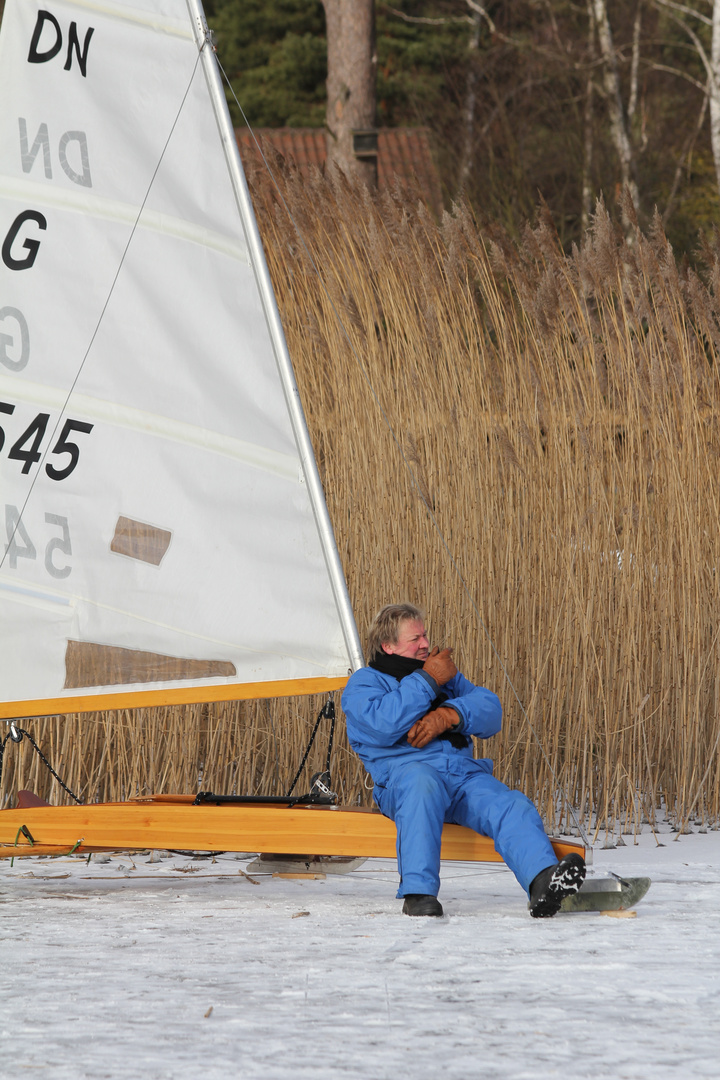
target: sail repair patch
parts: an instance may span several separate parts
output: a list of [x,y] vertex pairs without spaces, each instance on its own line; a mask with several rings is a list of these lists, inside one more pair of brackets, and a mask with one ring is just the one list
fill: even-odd
[[168,549],[172,535],[170,531],[139,521],[121,515],[116,523],[115,532],[110,547],[110,551],[158,566]]

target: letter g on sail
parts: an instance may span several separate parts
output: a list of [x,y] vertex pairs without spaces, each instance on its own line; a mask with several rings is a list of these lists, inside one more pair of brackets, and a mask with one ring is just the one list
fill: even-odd
[[[29,329],[26,319],[20,310],[14,307],[8,306],[0,308],[0,364],[13,371],[20,371],[27,365],[30,351]],[[10,328],[15,324],[16,332],[12,333],[5,333],[4,330]]]
[[17,258],[12,255],[12,245],[16,239],[21,228],[25,222],[34,221],[43,232],[47,227],[47,221],[39,211],[27,210],[17,216],[6,236],[2,249],[2,260],[9,269],[19,271],[33,267],[40,245],[40,240],[26,238],[22,246],[27,253],[24,258]]

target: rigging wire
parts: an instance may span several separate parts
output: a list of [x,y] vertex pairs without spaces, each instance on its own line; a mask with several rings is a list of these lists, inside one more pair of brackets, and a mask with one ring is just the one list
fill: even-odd
[[306,242],[303,234],[281,190],[251,125],[237,97],[215,49],[214,54],[217,65],[257,149],[282,205],[297,234],[302,247],[315,274],[377,408],[398,451],[415,489],[425,508],[442,546],[496,658],[521,712],[525,723],[536,741],[542,757],[557,787],[564,794],[565,804],[586,847],[592,846],[563,785],[560,781],[549,759],[539,736],[530,720],[508,671],[485,624],[477,604],[443,533],[436,516],[425,495],[387,413],[381,402],[368,373],[320,273],[319,268]]
[[15,537],[45,461],[54,443],[54,437],[65,416],[70,400],[87,361],[113,295],[121,272],[151,191],[194,81],[200,61],[200,52],[198,52],[190,78],[178,109],[137,213],[108,292],[85,352],[70,386],[67,392],[56,422],[29,487],[11,534],[7,537],[7,544],[0,558],[0,571],[12,547]]
[[10,728],[4,739],[0,740],[0,782],[2,778],[5,748],[9,739],[18,744],[25,736],[43,763],[66,793],[72,797],[77,804],[82,805],[82,801],[64,782],[43,753],[30,732],[16,725],[15,721],[8,721]]

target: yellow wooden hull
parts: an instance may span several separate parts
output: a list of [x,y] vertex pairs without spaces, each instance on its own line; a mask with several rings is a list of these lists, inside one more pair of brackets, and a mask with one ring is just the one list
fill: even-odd
[[[139,850],[152,849],[238,851],[333,856],[395,857],[396,831],[394,823],[378,812],[356,808],[305,806],[290,807],[246,804],[193,805],[193,796],[155,796],[130,802],[57,807],[43,806],[0,811],[0,858],[48,854],[85,853],[113,850]],[[441,855],[443,859],[489,862],[502,862],[491,840],[459,825],[444,825]],[[552,841],[558,858],[573,851],[585,856],[584,846],[564,841]]]

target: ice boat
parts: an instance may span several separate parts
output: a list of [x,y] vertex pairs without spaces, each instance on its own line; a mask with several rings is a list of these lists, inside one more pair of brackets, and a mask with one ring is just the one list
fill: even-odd
[[[6,533],[0,569],[0,719],[13,720],[56,714],[336,691],[364,660],[205,17],[198,0],[106,0],[104,4],[7,0],[0,38],[0,523]],[[198,803],[194,795],[160,795],[111,805],[47,806],[25,793],[14,807],[0,812],[0,856],[154,848],[393,856],[395,825],[377,813],[277,800]],[[448,825],[442,850],[447,858],[498,859],[490,840]]]

